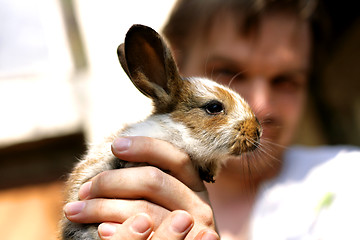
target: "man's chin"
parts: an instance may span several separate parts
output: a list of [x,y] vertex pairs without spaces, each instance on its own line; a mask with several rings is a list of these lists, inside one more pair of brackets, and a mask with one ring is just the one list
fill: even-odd
[[280,171],[282,166],[283,160],[282,156],[285,148],[274,145],[270,145],[264,142],[259,148],[252,152],[245,153],[240,156],[234,156],[228,159],[226,166],[224,166],[224,170],[229,173],[231,172],[234,174],[240,174],[242,179],[247,181],[254,181],[259,182],[270,179],[276,176]]

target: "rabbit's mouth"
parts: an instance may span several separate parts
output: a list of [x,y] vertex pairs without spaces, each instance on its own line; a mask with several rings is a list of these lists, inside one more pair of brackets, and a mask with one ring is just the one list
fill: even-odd
[[231,155],[240,155],[243,153],[253,151],[257,149],[260,145],[260,140],[262,133],[262,128],[259,122],[256,118],[252,118],[240,122],[236,128],[234,129],[237,131],[236,136],[233,143],[231,144],[230,151]]

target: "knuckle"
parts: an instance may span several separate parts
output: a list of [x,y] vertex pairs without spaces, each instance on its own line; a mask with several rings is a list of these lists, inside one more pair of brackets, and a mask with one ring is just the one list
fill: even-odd
[[213,212],[210,206],[207,206],[207,208],[204,215],[204,224],[207,226],[211,227],[215,225]]
[[161,191],[162,187],[163,188],[165,180],[165,173],[161,170],[155,167],[151,166],[147,166],[146,168],[144,179],[148,179],[152,181],[145,181],[144,184],[147,191],[152,193]]
[[93,180],[93,184],[92,182],[93,188],[93,194],[96,194],[96,192],[98,189],[102,189],[107,186],[106,183],[108,182],[107,180],[109,176],[109,171],[102,171],[104,172],[100,172]]
[[93,208],[93,216],[97,218],[100,218],[107,210],[107,209],[104,199],[97,199],[95,202],[95,204]]
[[211,209],[210,205],[204,204],[202,206],[197,208],[198,213],[197,214],[197,215],[199,219],[202,223],[205,226],[210,227],[214,227],[215,225],[214,217],[212,207]]
[[149,209],[148,202],[144,200],[137,200],[137,204],[136,208],[140,211],[142,212],[149,213]]
[[179,167],[182,167],[190,164],[191,162],[189,155],[182,151],[180,151],[180,154],[178,156],[178,161]]
[[150,203],[151,202],[149,202],[145,200],[138,200],[137,207],[138,210],[147,214],[150,215],[154,214],[154,210]]
[[162,180],[163,178],[163,173],[159,168],[152,166],[147,166],[148,170],[147,172],[148,176],[146,177],[152,178],[156,180]]
[[149,202],[145,200],[137,200],[136,209],[139,211],[137,212],[145,213],[152,217],[152,218],[154,222],[154,226],[159,226],[168,215],[170,212],[170,211],[158,205],[151,202]]

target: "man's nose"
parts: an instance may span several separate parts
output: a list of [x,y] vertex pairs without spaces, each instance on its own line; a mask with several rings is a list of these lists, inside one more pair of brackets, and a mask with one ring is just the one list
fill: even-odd
[[250,105],[258,115],[262,115],[270,113],[272,111],[271,108],[272,104],[271,95],[271,90],[270,85],[266,79],[262,77],[256,77],[250,82],[252,82],[250,92],[248,96],[247,100]]

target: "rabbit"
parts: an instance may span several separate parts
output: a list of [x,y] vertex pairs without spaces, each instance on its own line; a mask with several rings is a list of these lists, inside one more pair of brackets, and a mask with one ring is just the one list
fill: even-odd
[[[114,157],[111,151],[111,144],[116,137],[123,136],[146,136],[167,141],[186,152],[189,156],[202,179],[207,182],[213,182],[222,165],[231,156],[237,156],[245,152],[255,150],[259,145],[262,129],[260,124],[252,110],[243,98],[233,91],[208,79],[196,77],[187,78],[181,77],[170,50],[163,39],[156,31],[149,27],[141,25],[133,25],[126,34],[124,43],[119,46],[117,51],[119,60],[124,70],[137,89],[148,97],[152,99],[154,107],[153,113],[143,121],[125,127],[102,143],[98,145],[90,147],[84,159],[79,162],[69,177],[67,184],[67,197],[66,202],[77,201],[79,188],[84,183],[99,173],[111,169],[129,167],[137,164],[125,162]],[[86,239],[100,239],[97,232],[97,224],[79,224],[73,223],[63,217],[60,230],[63,240]]]

